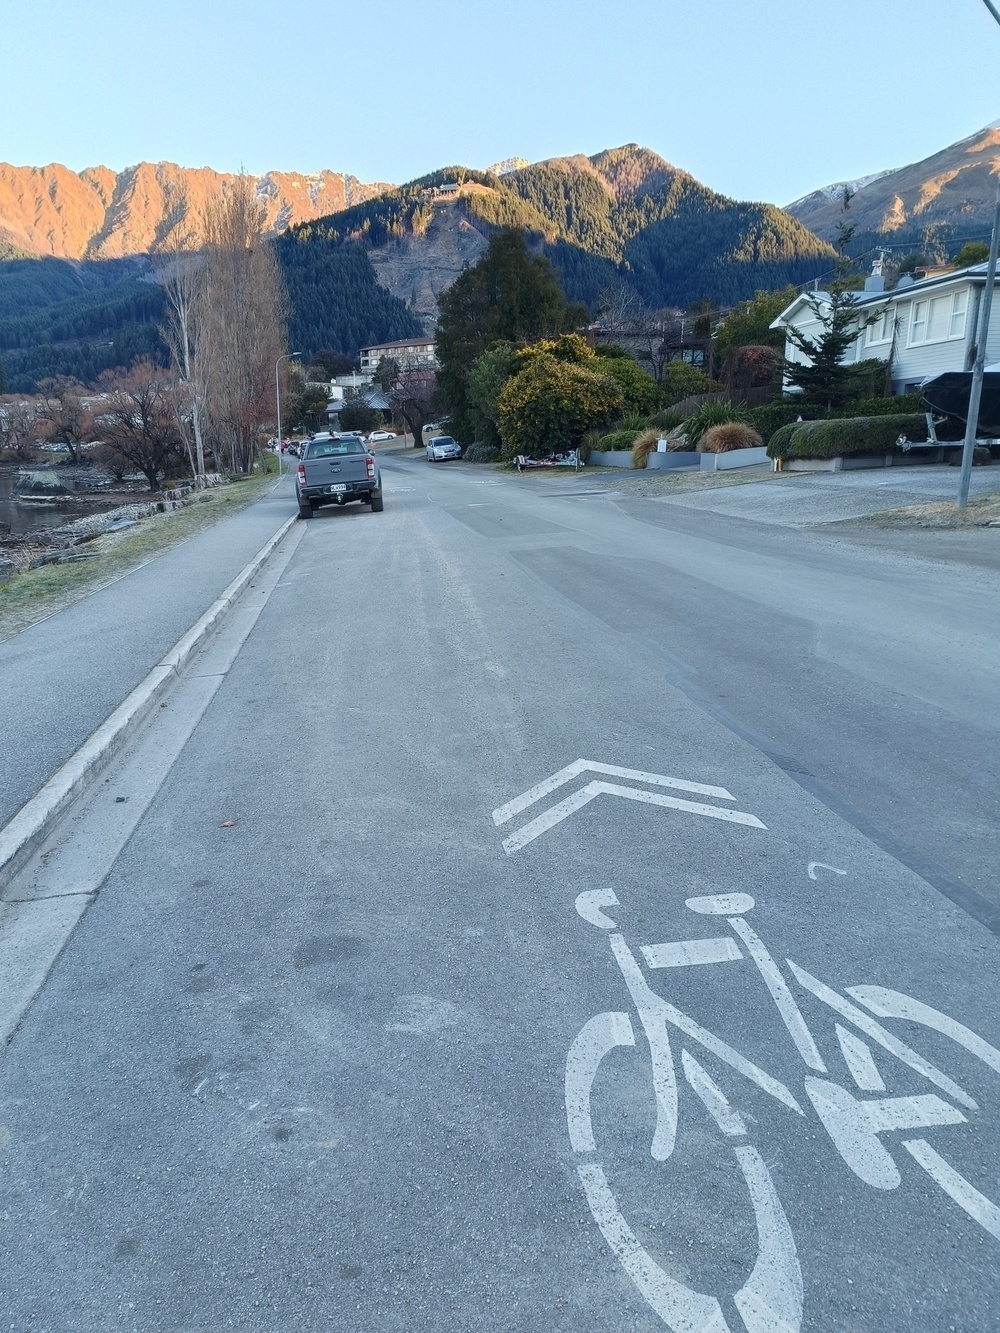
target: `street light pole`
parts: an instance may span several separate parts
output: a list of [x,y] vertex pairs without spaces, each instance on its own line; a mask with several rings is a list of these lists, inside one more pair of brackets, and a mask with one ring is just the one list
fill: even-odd
[[996,205],[985,284],[981,302],[979,326],[976,332],[976,354],[970,391],[966,430],[964,437],[957,503],[959,509],[966,507],[970,488],[971,470],[976,440],[989,332],[991,309],[997,270],[998,246],[1000,239],[1000,186],[998,186]]
[[[963,444],[958,496],[956,503],[958,509],[966,508],[971,478],[971,470],[977,432],[991,310],[997,268],[998,246],[1000,239],[1000,185],[998,185],[997,198],[985,284],[981,305],[979,327],[976,332],[976,355],[971,386],[966,429]],[[1000,13],[991,0],[983,1],[995,21],[1000,25]]]
[[280,391],[279,368],[282,361],[301,357],[302,352],[295,352],[278,357],[275,363],[276,425],[276,437],[278,469],[279,480],[282,474],[282,437],[280,407]]

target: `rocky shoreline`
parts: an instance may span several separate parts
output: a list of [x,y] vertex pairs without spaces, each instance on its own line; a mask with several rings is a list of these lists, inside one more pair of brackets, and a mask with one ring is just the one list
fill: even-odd
[[[127,529],[156,514],[172,512],[198,501],[205,492],[190,484],[151,496],[148,500],[118,505],[53,528],[37,529],[28,533],[0,537],[0,581],[4,581],[20,573],[52,563],[67,563],[89,558],[97,552],[80,551],[80,547],[108,533]],[[207,479],[208,486],[216,486],[224,480],[220,474],[211,474]]]

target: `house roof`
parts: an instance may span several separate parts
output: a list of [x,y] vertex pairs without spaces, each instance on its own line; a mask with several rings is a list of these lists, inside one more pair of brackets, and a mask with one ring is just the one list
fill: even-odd
[[[963,282],[985,283],[988,263],[981,263],[964,269],[954,270],[924,279],[887,291],[861,291],[853,293],[854,303],[858,308],[877,306],[900,297],[923,293]],[[824,291],[801,292],[776,318],[769,327],[773,329],[783,329],[803,306],[811,306],[815,303],[826,304],[831,300],[830,293]]]
[[361,352],[369,352],[375,350],[398,349],[427,346],[433,346],[434,341],[433,337],[427,337],[374,344],[360,349]]

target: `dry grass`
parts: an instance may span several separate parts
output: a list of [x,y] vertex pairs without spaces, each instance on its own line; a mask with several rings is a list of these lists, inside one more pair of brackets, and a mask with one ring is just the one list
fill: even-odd
[[157,514],[124,531],[107,534],[76,548],[91,557],[76,563],[47,565],[18,575],[0,585],[0,641],[105,586],[253,502],[276,485],[273,475],[236,481],[206,492],[196,503],[170,513]]
[[760,446],[763,442],[758,432],[748,425],[738,422],[729,422],[710,427],[703,434],[699,443],[699,452],[710,453],[724,453],[740,449]]
[[995,525],[1000,529],[1000,492],[970,498],[966,509],[958,510],[952,500],[917,505],[882,511],[841,522],[888,529],[915,528],[946,530],[962,530]]
[[664,432],[658,428],[652,427],[643,431],[634,442],[632,446],[633,469],[641,470],[646,468],[648,457],[651,453],[656,451],[658,440],[663,437]]

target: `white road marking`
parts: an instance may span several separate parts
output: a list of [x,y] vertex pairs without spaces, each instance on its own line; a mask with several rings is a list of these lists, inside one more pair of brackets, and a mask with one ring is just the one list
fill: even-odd
[[970,1110],[978,1110],[978,1104],[946,1075],[866,1014],[789,959],[788,965],[799,982],[822,1001],[846,1018],[881,1046]]
[[903,1146],[928,1173],[937,1184],[971,1217],[993,1237],[1000,1240],[1000,1209],[977,1190],[924,1140],[904,1140]]
[[602,907],[618,905],[619,901],[614,891],[610,888],[585,891],[579,894],[575,901],[576,912],[587,922],[602,929],[614,929],[618,924],[600,910]]
[[617,1046],[635,1046],[635,1038],[629,1015],[623,1012],[606,1012],[595,1016],[586,1023],[572,1044],[567,1057],[565,1076],[565,1099],[569,1134],[572,1150],[577,1153],[595,1152],[596,1144],[593,1135],[590,1101],[593,1083],[600,1065],[606,1055]]
[[725,788],[681,780],[666,776],[579,759],[492,812],[495,825],[500,826],[528,807],[586,771],[684,791],[717,799],[736,800]]
[[806,1114],[787,1087],[748,1060],[727,1044],[651,990],[646,983],[638,964],[621,935],[612,935],[610,943],[645,1028],[647,1020],[653,1025],[668,1022],[717,1056],[782,1104],[802,1115]]
[[641,952],[649,968],[660,969],[742,960],[742,953],[730,936],[708,938],[641,946]]
[[934,1094],[861,1102],[845,1089],[830,1081],[807,1077],[805,1083],[807,1094],[840,1156],[857,1177],[875,1188],[891,1191],[899,1186],[901,1177],[892,1156],[876,1136],[881,1132],[910,1128],[961,1123],[966,1119],[963,1114]]
[[729,925],[742,939],[762,976],[783,1021],[804,1062],[809,1067],[820,1073],[826,1073],[826,1067],[813,1038],[787,985],[776,964],[760,938],[745,921],[738,917],[729,918]]
[[748,1333],[800,1333],[803,1314],[803,1280],[793,1235],[769,1171],[759,1152],[753,1146],[745,1145],[733,1148],[746,1182],[755,1214],[759,1248],[758,1258],[746,1284],[732,1297]]
[[688,898],[685,904],[689,909],[699,914],[712,915],[732,915],[745,913],[753,909],[755,901],[750,895],[743,893],[734,893]]
[[647,986],[637,963],[621,935],[612,935],[610,942],[637,1009],[650,1049],[651,1071],[656,1107],[656,1121],[650,1152],[654,1160],[664,1161],[672,1154],[675,1143],[678,1113],[678,1103],[676,1077],[666,1023],[665,1005]]
[[926,1004],[902,993],[878,986],[847,987],[847,992],[880,1017],[899,1018],[921,1023],[948,1036],[1000,1074],[1000,1051],[964,1025]]
[[849,1071],[855,1083],[861,1090],[871,1092],[886,1091],[886,1086],[880,1074],[868,1045],[855,1035],[837,1023],[835,1029],[840,1047]]
[[591,1212],[606,1242],[648,1304],[673,1333],[731,1333],[718,1301],[713,1297],[696,1292],[668,1276],[641,1245],[619,1210],[602,1169],[594,1164],[580,1164],[577,1169],[584,1187]]
[[752,814],[679,799],[640,789],[596,781],[590,783],[517,830],[503,841],[504,850],[510,855],[538,837],[603,793],[640,802],[678,810],[695,815],[762,829],[767,827]]
[[686,1079],[709,1113],[723,1134],[730,1136],[744,1135],[746,1131],[744,1122],[740,1114],[729,1102],[722,1091],[702,1066],[684,1049],[680,1056]]
[[830,871],[835,874],[843,876],[847,874],[846,870],[831,866],[825,863],[815,862],[808,863],[807,872],[810,879],[814,881],[818,878],[815,872],[818,869],[824,869]]

